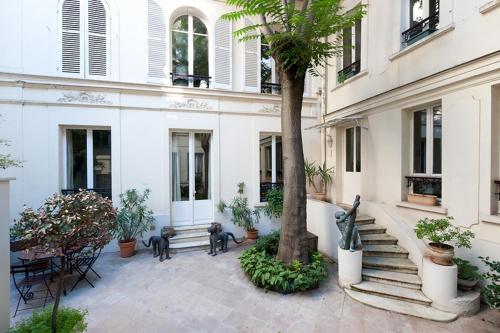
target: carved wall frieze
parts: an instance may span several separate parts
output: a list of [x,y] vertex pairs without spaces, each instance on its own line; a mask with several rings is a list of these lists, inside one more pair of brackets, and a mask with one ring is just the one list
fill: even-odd
[[66,103],[76,102],[94,104],[109,105],[113,104],[111,101],[107,100],[105,94],[95,94],[88,92],[82,92],[77,93],[71,92],[67,92],[63,93],[63,97],[61,97],[56,101]]
[[191,109],[208,110],[212,110],[212,108],[208,103],[207,101],[200,101],[192,98],[188,98],[186,99],[174,101],[170,103],[169,108],[176,109]]

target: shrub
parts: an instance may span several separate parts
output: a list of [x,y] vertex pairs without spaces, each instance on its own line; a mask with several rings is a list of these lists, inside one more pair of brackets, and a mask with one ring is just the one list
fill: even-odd
[[415,228],[416,236],[420,239],[427,238],[430,242],[440,244],[445,244],[449,242],[455,243],[457,247],[471,248],[471,239],[474,238],[474,233],[468,230],[462,232],[459,227],[453,226],[451,222],[452,217],[448,217],[441,219],[431,219],[427,218],[419,220]]
[[500,261],[490,261],[488,257],[479,257],[483,262],[483,263],[489,267],[489,272],[483,274],[483,278],[491,283],[482,288],[481,291],[487,303],[491,308],[496,309],[500,309]]
[[327,265],[319,252],[310,252],[310,264],[304,265],[296,260],[290,266],[276,259],[279,240],[279,233],[275,232],[263,237],[251,248],[243,252],[239,259],[243,269],[248,275],[253,283],[259,287],[284,293],[290,293],[317,288],[321,282],[327,277]]
[[244,190],[245,184],[241,182],[237,184],[238,188],[238,196],[234,197],[232,201],[228,206],[224,201],[220,201],[217,207],[220,213],[224,213],[226,209],[229,209],[232,215],[231,221],[236,225],[242,227],[246,230],[255,230],[255,224],[259,223],[260,215],[260,211],[257,209],[250,209],[248,202],[248,198],[244,196]]
[[469,261],[458,258],[453,258],[453,262],[457,265],[458,271],[458,278],[462,279],[463,280],[477,280],[481,279],[481,275],[477,266],[472,265]]
[[[87,325],[85,321],[85,317],[87,314],[87,310],[82,310],[62,307],[58,310],[57,323],[57,333],[77,333],[86,331]],[[52,308],[48,308],[39,312],[34,312],[32,316],[22,320],[13,328],[8,333],[51,333],[51,320]]]
[[284,193],[282,187],[274,187],[267,191],[266,196],[267,200],[267,204],[264,209],[264,214],[270,218],[280,218],[282,214],[283,210],[283,197]]
[[116,227],[114,230],[114,236],[120,240],[127,242],[132,241],[138,237],[140,237],[153,225],[154,221],[153,212],[147,208],[146,202],[150,194],[150,190],[146,189],[141,195],[136,189],[130,189],[120,195],[120,208],[117,215],[117,220]]

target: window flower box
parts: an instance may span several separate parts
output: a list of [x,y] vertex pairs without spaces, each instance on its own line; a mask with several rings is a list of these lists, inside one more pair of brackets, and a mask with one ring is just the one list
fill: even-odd
[[411,193],[407,195],[407,198],[408,202],[422,205],[431,206],[437,206],[438,204],[438,197],[434,195],[412,193]]

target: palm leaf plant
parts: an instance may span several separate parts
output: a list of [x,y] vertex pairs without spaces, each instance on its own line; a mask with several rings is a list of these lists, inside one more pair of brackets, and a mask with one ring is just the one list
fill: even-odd
[[269,47],[269,54],[276,63],[281,85],[281,119],[283,156],[285,157],[283,166],[285,190],[280,242],[277,259],[288,264],[296,260],[305,263],[309,262],[307,243],[306,204],[306,195],[303,146],[302,147],[301,118],[305,76],[308,71],[314,75],[318,75],[318,68],[325,66],[327,60],[342,55],[342,30],[351,27],[364,15],[364,6],[359,6],[348,12],[344,11],[341,0],[261,0],[257,1],[239,0],[227,0],[227,4],[237,7],[235,11],[223,15],[224,20],[237,21],[258,18],[258,21],[234,32],[235,36],[242,42],[262,38]]

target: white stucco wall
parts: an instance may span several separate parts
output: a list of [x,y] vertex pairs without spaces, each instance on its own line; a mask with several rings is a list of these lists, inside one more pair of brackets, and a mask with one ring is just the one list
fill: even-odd
[[10,182],[14,179],[10,178],[0,178],[0,332],[6,332],[10,326],[10,280],[9,273],[10,269],[9,244],[9,208],[10,186]]

